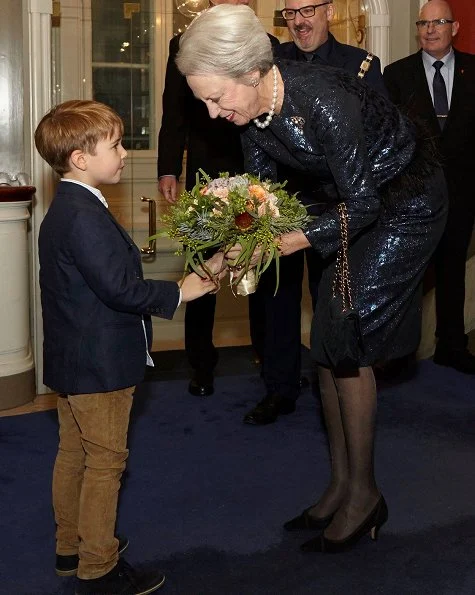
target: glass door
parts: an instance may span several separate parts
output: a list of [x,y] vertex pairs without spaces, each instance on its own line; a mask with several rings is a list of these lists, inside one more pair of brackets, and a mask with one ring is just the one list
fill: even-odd
[[124,123],[123,145],[128,151],[127,164],[120,183],[115,187],[103,189],[113,213],[140,247],[146,241],[148,230],[148,202],[141,201],[141,195],[152,200],[157,199],[155,168],[153,164],[156,147],[157,112],[156,107],[156,88],[155,79],[162,80],[160,65],[155,66],[155,51],[156,21],[154,17],[153,0],[142,0],[138,2],[105,2],[101,0],[91,0],[92,94],[93,98],[113,107],[121,117]]
[[106,2],[102,0],[91,0],[92,90],[93,98],[109,105],[117,111],[124,121],[123,145],[128,151],[127,166],[124,170],[121,182],[117,187],[107,189],[111,210],[124,227],[128,230],[137,244],[142,247],[145,260],[149,263],[155,260],[156,243],[148,242],[148,237],[166,205],[158,191],[156,174],[157,138],[161,120],[161,101],[165,75],[169,36],[181,33],[187,28],[198,5],[207,6],[206,0],[142,0],[138,2]]

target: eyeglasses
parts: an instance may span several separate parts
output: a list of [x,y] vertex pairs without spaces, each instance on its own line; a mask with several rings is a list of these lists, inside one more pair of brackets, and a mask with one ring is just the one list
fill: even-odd
[[428,28],[430,24],[431,25],[435,28],[436,28],[440,27],[446,24],[450,24],[454,23],[454,20],[447,19],[443,18],[440,19],[428,20],[422,20],[416,21],[416,25],[418,29]]
[[296,14],[298,13],[304,18],[309,18],[314,16],[317,8],[321,6],[327,5],[332,3],[331,1],[327,1],[319,4],[305,6],[298,9],[293,9],[287,8],[280,11],[284,20],[288,21],[296,19]]

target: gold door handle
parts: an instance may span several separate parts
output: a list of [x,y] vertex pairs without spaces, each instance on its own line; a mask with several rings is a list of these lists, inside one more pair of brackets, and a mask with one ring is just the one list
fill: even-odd
[[[149,207],[149,227],[148,229],[149,233],[149,237],[156,235],[156,200],[142,196],[140,196],[142,202],[147,202]],[[141,247],[141,254],[152,255],[156,253],[156,239],[150,239],[147,246]]]

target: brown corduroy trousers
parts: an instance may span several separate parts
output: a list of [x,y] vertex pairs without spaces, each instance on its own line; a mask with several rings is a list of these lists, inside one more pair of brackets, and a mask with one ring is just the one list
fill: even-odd
[[58,397],[59,445],[53,473],[53,503],[56,525],[56,553],[60,555],[79,554],[78,578],[93,579],[105,575],[118,563],[118,542],[115,536],[118,496],[121,478],[128,457],[127,438],[130,414],[135,386],[121,390],[103,393],[69,395]]

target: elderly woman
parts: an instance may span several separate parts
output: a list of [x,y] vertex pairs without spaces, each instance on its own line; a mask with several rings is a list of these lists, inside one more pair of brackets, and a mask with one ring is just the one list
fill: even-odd
[[[202,13],[182,36],[177,64],[197,98],[205,102],[212,118],[220,117],[244,128],[242,136],[247,171],[275,180],[277,162],[314,177],[316,188],[326,195],[329,208],[303,230],[282,235],[279,241],[282,256],[312,246],[326,261],[311,336],[311,352],[318,365],[321,396],[331,455],[331,480],[318,502],[284,525],[287,530],[321,529],[325,531],[300,546],[303,551],[339,552],[352,546],[368,532],[374,540],[388,516],[387,506],[375,480],[373,461],[376,405],[376,390],[372,367],[375,362],[404,356],[416,350],[420,338],[421,282],[426,265],[442,233],[446,217],[446,195],[443,174],[426,149],[417,142],[414,128],[389,101],[341,70],[315,64],[273,60],[270,41],[252,10],[244,6],[220,5]],[[330,307],[337,255],[342,243],[342,227],[349,239],[348,255],[353,307],[359,315],[363,343],[355,369],[341,371],[329,355],[328,345],[333,343]]]

